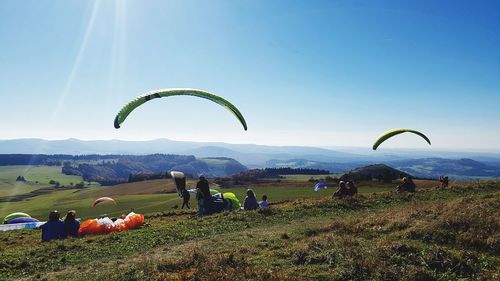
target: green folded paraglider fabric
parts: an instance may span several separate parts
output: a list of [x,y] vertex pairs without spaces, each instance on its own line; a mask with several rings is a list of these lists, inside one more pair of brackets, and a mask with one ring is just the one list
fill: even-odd
[[395,129],[388,131],[384,133],[377,139],[373,145],[373,150],[376,150],[380,144],[381,144],[388,139],[396,135],[407,132],[416,134],[425,139],[428,144],[431,145],[431,142],[427,136],[420,132],[412,129],[400,128],[399,129]]
[[238,210],[241,208],[241,204],[239,200],[234,193],[230,192],[225,192],[227,193],[223,193],[223,197],[226,199],[231,200],[232,204],[231,205],[231,210]]
[[28,218],[31,217],[30,215],[22,212],[16,212],[8,215],[4,218],[4,223],[5,223],[11,220],[18,218],[24,217]]
[[232,104],[228,101],[223,98],[205,91],[193,89],[162,89],[149,92],[134,99],[125,105],[119,112],[116,116],[114,122],[114,127],[118,130],[127,117],[131,112],[143,104],[153,99],[165,97],[184,95],[197,97],[207,99],[216,103],[224,107],[234,114],[243,126],[246,131],[247,129],[247,125],[245,120],[243,116],[237,108]]

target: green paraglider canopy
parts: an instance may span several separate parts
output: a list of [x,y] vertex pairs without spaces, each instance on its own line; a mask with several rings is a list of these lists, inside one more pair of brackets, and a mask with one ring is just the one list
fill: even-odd
[[114,127],[118,130],[127,117],[131,112],[143,104],[153,99],[165,97],[186,95],[187,96],[193,96],[210,100],[224,107],[234,114],[243,126],[244,130],[247,130],[247,125],[245,120],[243,116],[237,108],[232,104],[228,101],[223,98],[205,91],[193,89],[162,89],[149,92],[134,99],[125,105],[119,112],[116,116],[114,122]]
[[223,197],[226,199],[230,200],[232,202],[231,206],[231,210],[238,210],[241,208],[241,204],[239,200],[234,193],[230,192],[225,192],[227,193],[223,193]]
[[403,128],[398,128],[400,129],[395,129],[387,131],[380,136],[379,137],[375,142],[373,145],[373,150],[376,150],[380,144],[381,144],[388,139],[396,135],[407,132],[416,134],[425,139],[428,144],[431,145],[431,142],[427,136],[420,132],[415,130]]
[[26,217],[27,218],[31,217],[30,215],[22,212],[16,212],[8,215],[4,218],[4,223],[6,223],[11,220],[18,218]]

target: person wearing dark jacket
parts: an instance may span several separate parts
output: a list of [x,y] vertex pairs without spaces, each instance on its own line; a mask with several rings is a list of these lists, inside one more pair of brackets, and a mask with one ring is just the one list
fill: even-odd
[[42,241],[45,242],[57,239],[64,239],[65,235],[64,228],[64,224],[60,219],[60,215],[58,211],[54,210],[49,213],[49,220],[44,224],[39,227],[42,229]]
[[209,188],[209,184],[205,177],[203,175],[199,177],[199,180],[196,187],[198,189],[201,191],[202,198],[209,199],[211,196]]
[[258,208],[259,206],[259,205],[256,199],[255,193],[250,189],[247,190],[247,195],[244,202],[244,210],[254,210]]
[[183,203],[181,208],[182,210],[185,206],[188,210],[190,208],[189,204],[190,198],[190,193],[184,188],[181,193],[181,195],[183,199]]
[[64,227],[65,237],[78,237],[78,231],[80,226],[80,222],[76,220],[76,211],[72,210],[68,212],[64,221]]
[[209,206],[211,198],[210,190],[209,188],[209,184],[205,177],[201,175],[197,184],[196,188],[197,192],[196,196],[198,200],[199,206],[199,214],[201,215],[205,215]]

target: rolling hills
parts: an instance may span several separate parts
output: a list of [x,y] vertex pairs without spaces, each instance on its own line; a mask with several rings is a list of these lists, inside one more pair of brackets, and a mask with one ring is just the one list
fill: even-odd
[[[449,175],[460,180],[468,180],[499,177],[497,172],[500,168],[500,153],[494,152],[446,151],[434,150],[384,149],[380,151],[373,151],[368,148],[340,147],[333,147],[329,149],[312,147],[290,146],[272,146],[249,144],[236,144],[174,141],[166,139],[161,139],[146,141],[101,140],[85,141],[75,139],[61,140],[25,139],[0,140],[0,153],[57,154],[70,154],[74,155],[95,154],[114,154],[137,155],[164,153],[173,154],[192,155],[198,158],[210,158],[217,157],[231,158],[250,168],[283,167],[323,169],[329,170],[333,173],[345,172],[354,168],[371,164],[383,163],[421,177],[437,178],[441,175]],[[472,164],[460,159],[468,159],[478,162]]]
[[447,175],[451,178],[458,180],[485,179],[492,178],[500,178],[500,168],[482,163],[471,159],[458,159],[428,158],[422,158],[424,159],[403,160],[388,162],[394,167],[418,177],[425,178],[437,178],[442,175]]

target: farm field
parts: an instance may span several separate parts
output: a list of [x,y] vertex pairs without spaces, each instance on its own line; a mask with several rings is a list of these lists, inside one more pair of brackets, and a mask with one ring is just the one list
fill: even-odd
[[314,198],[295,199],[278,203],[268,209],[246,212],[227,212],[201,218],[193,217],[193,211],[171,210],[146,216],[146,225],[141,229],[119,233],[44,243],[39,242],[40,232],[36,230],[0,233],[0,261],[0,279],[22,278],[52,280],[82,280],[91,278],[97,280],[196,280],[208,278],[215,280],[375,280],[384,279],[399,280],[494,280],[498,277],[500,264],[498,233],[500,226],[500,182],[485,182],[456,186],[448,190],[435,190],[423,188],[414,194],[398,194],[390,192],[365,193],[351,200],[333,200],[324,194]]
[[[77,184],[83,180],[81,177],[65,175],[61,173],[61,167],[51,166],[0,166],[0,197],[9,196],[13,196],[30,192],[42,188],[53,186],[54,185],[48,183],[52,180],[56,181],[63,185]],[[17,176],[24,176],[26,182],[16,182]]]

